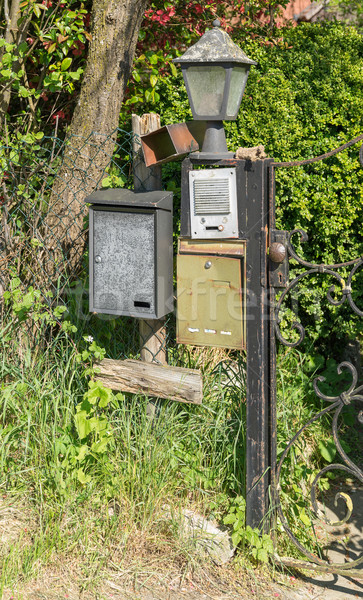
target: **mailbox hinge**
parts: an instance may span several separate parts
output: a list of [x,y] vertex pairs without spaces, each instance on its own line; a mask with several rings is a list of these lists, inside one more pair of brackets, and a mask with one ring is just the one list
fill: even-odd
[[269,260],[269,282],[271,287],[278,288],[286,288],[289,282],[289,259],[287,247],[289,231],[270,230]]

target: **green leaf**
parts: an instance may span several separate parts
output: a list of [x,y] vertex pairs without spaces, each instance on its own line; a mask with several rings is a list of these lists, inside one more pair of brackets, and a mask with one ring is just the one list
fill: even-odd
[[80,439],[83,439],[87,437],[91,431],[91,427],[89,421],[87,417],[87,412],[85,411],[80,411],[74,416],[75,423],[77,430]]
[[83,484],[89,483],[91,481],[91,477],[90,475],[86,475],[82,469],[78,469],[77,473],[77,477],[80,483]]
[[2,62],[4,66],[9,65],[12,63],[13,59],[13,57],[15,61],[15,57],[10,53],[5,53],[2,58]]
[[17,49],[17,50],[21,56],[22,55],[28,50],[28,46],[27,42],[24,41],[20,43]]
[[265,563],[268,563],[268,553],[266,549],[265,548],[261,548],[257,550],[255,557],[258,561]]
[[111,439],[112,438],[110,438],[105,437],[100,440],[92,444],[91,449],[91,451],[96,453],[99,454],[104,453],[107,449],[107,447]]
[[171,61],[170,66],[170,68],[173,76],[176,77],[178,74],[178,72],[176,67]]
[[351,452],[351,448],[348,443],[343,440],[341,440],[341,445],[345,453],[348,454]]
[[310,518],[306,515],[305,508],[303,508],[299,513],[299,517],[303,524],[307,526],[311,526],[311,522]]
[[79,450],[78,454],[76,458],[77,461],[82,462],[89,451],[89,449],[87,445],[82,445]]
[[236,516],[233,514],[229,514],[223,519],[223,523],[227,525],[228,524],[233,524],[236,520]]
[[156,75],[152,74],[150,77],[150,83],[152,87],[155,87],[157,83],[158,79]]
[[110,186],[112,184],[112,180],[111,177],[107,176],[109,177],[104,178],[102,181],[102,187],[106,188]]
[[61,71],[65,71],[69,68],[72,63],[72,58],[68,57],[64,59],[63,60],[61,64]]
[[321,455],[326,461],[330,463],[334,460],[336,453],[336,448],[334,440],[331,439],[326,441],[325,442],[321,440],[319,441],[318,445]]
[[20,86],[18,92],[21,97],[26,98],[30,96],[31,95],[29,90],[23,86]]
[[240,532],[234,532],[231,537],[233,545],[236,546],[238,546],[242,539]]

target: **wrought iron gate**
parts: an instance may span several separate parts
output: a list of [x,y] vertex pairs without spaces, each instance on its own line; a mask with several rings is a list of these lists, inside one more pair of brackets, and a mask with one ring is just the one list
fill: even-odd
[[[271,492],[270,502],[278,516],[283,528],[294,545],[313,563],[330,572],[352,574],[357,574],[356,568],[363,563],[363,554],[348,562],[341,563],[329,563],[323,556],[313,552],[300,540],[296,537],[285,514],[281,497],[281,473],[289,453],[301,439],[308,427],[329,413],[332,418],[332,434],[341,463],[335,462],[321,469],[310,483],[309,493],[312,513],[317,519],[325,519],[318,503],[318,493],[319,483],[326,473],[339,470],[363,484],[363,473],[361,468],[351,460],[345,451],[339,437],[339,419],[344,408],[352,403],[358,407],[357,419],[359,424],[363,425],[363,412],[359,403],[363,402],[363,385],[359,385],[357,369],[351,362],[345,361],[337,366],[338,375],[342,375],[346,370],[351,376],[351,382],[344,391],[331,396],[324,394],[319,387],[324,380],[320,375],[313,380],[314,393],[327,405],[303,424],[287,445],[282,454],[277,461],[276,442],[276,341],[291,348],[299,346],[305,337],[305,329],[301,323],[295,321],[292,325],[299,337],[295,342],[287,340],[280,328],[282,307],[289,293],[298,288],[301,281],[317,274],[329,274],[339,286],[340,298],[334,297],[334,285],[327,290],[327,301],[334,306],[341,306],[347,303],[356,315],[363,318],[363,310],[357,306],[352,296],[354,277],[363,264],[363,256],[338,264],[313,264],[301,258],[295,248],[294,243],[296,236],[301,235],[301,241],[307,241],[307,234],[298,228],[290,232],[275,231],[275,169],[306,165],[323,160],[338,153],[363,140],[363,134],[342,146],[321,156],[307,160],[294,162],[274,162],[269,164],[269,219],[270,241],[270,286],[271,308],[270,333],[270,359],[269,372],[270,388],[271,478]],[[346,514],[336,526],[347,522],[352,515],[353,506],[349,493],[339,491],[334,498],[345,502]],[[288,278],[288,262],[291,257],[305,270],[297,275],[291,282]],[[363,168],[363,144],[359,153],[360,164]],[[341,269],[348,270],[348,277],[341,274]],[[313,532],[316,526],[314,521]]]

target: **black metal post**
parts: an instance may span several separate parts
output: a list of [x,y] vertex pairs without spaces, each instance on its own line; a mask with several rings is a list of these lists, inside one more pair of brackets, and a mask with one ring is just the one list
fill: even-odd
[[270,315],[268,277],[268,218],[269,208],[268,185],[268,167],[272,160],[246,161],[245,166],[246,177],[245,181],[246,203],[243,212],[245,216],[244,236],[247,241],[246,261],[247,291],[246,329],[247,345],[247,377],[246,420],[246,523],[252,527],[268,529],[267,517],[269,508],[268,493],[271,478],[270,433]]
[[276,381],[271,381],[270,362],[270,298],[268,276],[268,256],[269,216],[270,208],[274,213],[274,202],[273,191],[269,208],[269,185],[268,172],[271,159],[253,161],[232,159],[208,160],[200,160],[196,152],[182,162],[182,192],[181,229],[187,238],[190,234],[190,212],[187,180],[189,171],[195,166],[227,166],[236,168],[238,205],[239,239],[246,239],[246,329],[247,375],[246,405],[247,417],[246,448],[246,521],[248,526],[268,529],[267,517],[269,510],[269,487],[271,480],[271,391]]

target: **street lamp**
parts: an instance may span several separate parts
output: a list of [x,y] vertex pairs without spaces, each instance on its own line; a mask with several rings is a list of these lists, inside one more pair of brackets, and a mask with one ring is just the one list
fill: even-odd
[[228,152],[223,124],[223,120],[236,120],[251,65],[256,65],[256,62],[248,58],[244,52],[235,44],[227,33],[220,29],[220,21],[213,21],[213,29],[207,31],[196,44],[191,47],[180,57],[172,61],[181,65],[183,75],[194,120],[207,120],[207,126],[200,158],[229,158],[234,154]]

